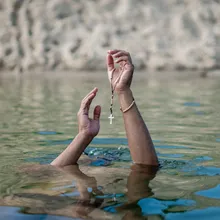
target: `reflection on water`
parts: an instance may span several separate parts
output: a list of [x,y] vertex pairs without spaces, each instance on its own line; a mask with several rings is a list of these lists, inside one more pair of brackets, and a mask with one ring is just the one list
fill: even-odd
[[[103,216],[108,216],[108,219],[113,219],[114,217],[113,213],[120,213],[122,216],[131,210],[130,206],[134,206],[135,212],[135,216],[143,216],[143,207],[137,203],[144,197],[148,197],[154,195],[148,183],[155,177],[157,171],[157,167],[134,165],[125,172],[129,173],[128,178],[124,178],[128,175],[122,172],[122,169],[108,168],[101,171],[108,172],[109,177],[103,177],[103,173],[98,174],[101,168],[89,171],[90,174],[97,175],[97,178],[85,174],[85,169],[88,173],[88,167],[84,167],[81,171],[78,166],[69,166],[59,170],[53,167],[47,165],[47,166],[24,167],[22,172],[28,174],[28,178],[31,178],[31,183],[22,187],[21,193],[17,193],[12,196],[5,196],[2,200],[3,205],[23,206],[26,207],[20,210],[23,214],[38,213],[48,213],[54,215],[63,215],[80,218],[86,218],[90,217],[96,219],[102,219]],[[33,181],[40,176],[42,181],[47,181],[47,183],[43,182],[33,184]],[[127,193],[121,187],[125,187],[125,181],[127,184]],[[117,185],[121,183],[122,185],[118,189]],[[139,213],[137,213],[136,207],[139,207]],[[116,193],[122,190],[124,193]],[[117,173],[114,177],[114,173]]]
[[[103,73],[83,73],[71,75],[65,73],[58,75],[46,74],[40,77],[34,76],[26,76],[22,78],[0,77],[0,113],[1,121],[0,130],[1,134],[0,169],[0,211],[4,218],[23,219],[69,219],[54,216],[64,216],[79,219],[146,219],[144,215],[151,219],[217,219],[220,214],[219,188],[220,176],[219,144],[220,138],[220,114],[220,79],[201,79],[194,77],[189,78],[179,74],[166,76],[147,76],[143,73],[138,73],[135,79],[133,87],[136,101],[149,127],[160,159],[161,169],[157,172],[151,169],[134,167],[130,171],[131,161],[121,115],[117,102],[115,102],[115,120],[113,126],[109,125],[108,116],[110,93],[108,83]],[[81,98],[91,89],[96,86],[100,89],[94,104],[102,104],[101,130],[99,135],[86,150],[84,156],[80,162],[80,169],[74,167],[64,170],[58,170],[50,166],[37,164],[48,164],[63,150],[77,133],[76,115]],[[2,206],[14,206],[10,208]]]
[[[73,218],[63,217],[61,216],[57,216],[42,214],[34,214],[36,215],[25,214],[21,213],[21,209],[20,208],[8,207],[0,207],[1,218],[4,219],[9,220],[7,219],[20,220],[37,220],[41,219],[48,220],[72,220]],[[74,218],[75,220],[81,220],[78,218]]]

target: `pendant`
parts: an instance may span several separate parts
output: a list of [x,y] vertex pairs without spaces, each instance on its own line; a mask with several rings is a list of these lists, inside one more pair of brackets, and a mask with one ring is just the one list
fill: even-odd
[[114,120],[113,114],[109,114],[111,115],[108,117],[110,120],[110,124],[112,124],[113,118]]

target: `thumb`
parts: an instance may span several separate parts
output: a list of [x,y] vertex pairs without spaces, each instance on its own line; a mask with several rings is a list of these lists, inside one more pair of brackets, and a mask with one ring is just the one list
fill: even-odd
[[93,119],[97,121],[99,121],[101,113],[101,105],[100,107],[99,105],[95,107],[94,111],[94,115]]

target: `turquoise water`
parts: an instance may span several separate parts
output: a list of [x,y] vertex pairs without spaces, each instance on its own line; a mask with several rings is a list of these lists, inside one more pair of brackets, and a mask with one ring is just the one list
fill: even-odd
[[[128,148],[120,110],[115,99],[115,119],[111,127],[108,120],[109,111],[110,89],[104,73],[91,73],[73,73],[74,77],[69,73],[46,73],[42,75],[17,77],[0,76],[0,112],[1,122],[0,129],[1,135],[0,150],[0,211],[2,219],[147,219],[205,219],[219,219],[220,213],[220,142],[220,78],[199,78],[196,74],[176,73],[172,74],[160,73],[149,75],[145,73],[137,73],[134,80],[133,89],[136,101],[151,133],[162,168],[158,171],[151,167],[140,167],[130,168],[132,164]],[[102,104],[101,131],[86,150],[84,155],[79,162],[79,167],[71,167],[66,170],[58,170],[48,165],[70,142],[77,133],[76,116],[81,99],[95,86],[99,88],[99,93],[93,105]]]

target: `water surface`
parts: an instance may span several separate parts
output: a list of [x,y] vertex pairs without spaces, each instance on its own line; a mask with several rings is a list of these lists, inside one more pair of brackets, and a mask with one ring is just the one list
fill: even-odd
[[[108,121],[110,97],[110,89],[104,73],[87,72],[89,73],[48,73],[18,77],[0,76],[0,129],[1,137],[0,148],[0,210],[5,219],[70,219],[147,219],[179,219],[217,219],[220,214],[219,186],[220,178],[220,119],[220,78],[200,78],[194,74],[176,73],[172,74],[158,73],[150,75],[146,73],[136,73],[133,85],[134,98],[148,126],[154,142],[162,167],[157,173],[150,169],[130,171],[131,161],[119,106],[115,97],[114,112],[115,119],[112,126]],[[82,98],[94,87],[99,87],[99,92],[92,106],[102,104],[101,131],[87,149],[79,167],[71,167],[67,170],[58,170],[47,165],[63,150],[77,133],[77,126],[76,115]]]

